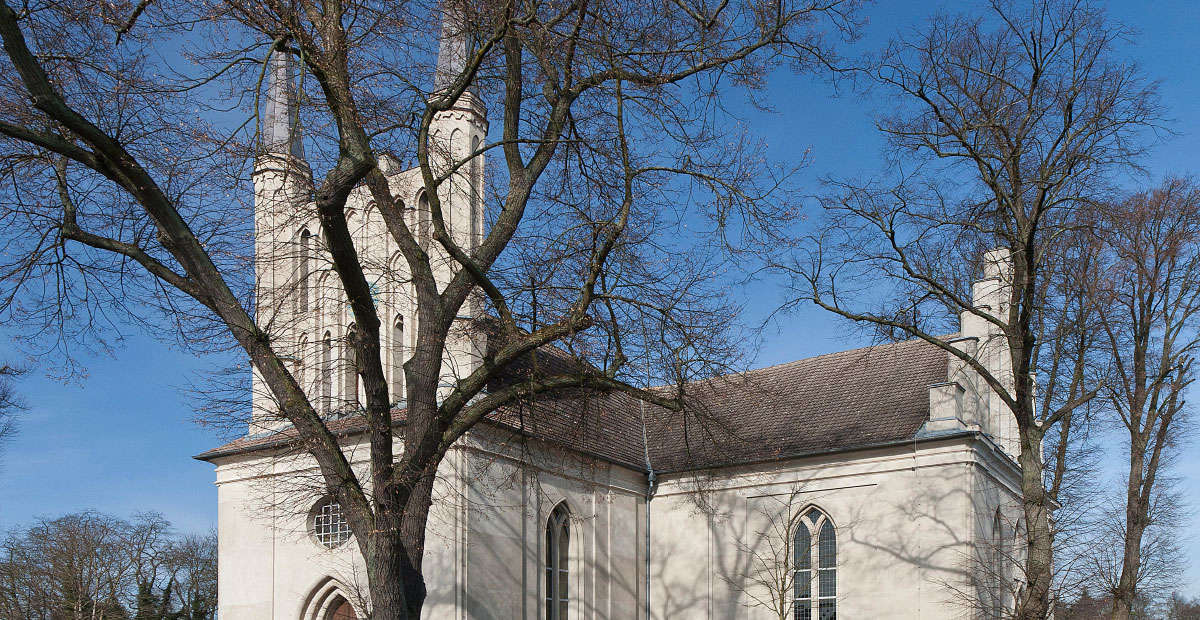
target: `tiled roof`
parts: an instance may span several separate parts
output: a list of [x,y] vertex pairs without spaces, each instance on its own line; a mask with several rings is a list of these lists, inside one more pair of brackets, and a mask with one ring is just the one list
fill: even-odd
[[888,443],[912,438],[928,418],[928,385],[946,381],[948,357],[944,351],[923,341],[915,340],[830,354],[710,380],[693,390],[692,410],[679,413],[655,409],[649,440],[654,467],[665,470],[732,465]]
[[[265,449],[299,449],[302,445],[295,427],[288,426],[276,432],[267,432],[241,437],[218,447],[195,456],[199,460],[209,460],[229,455]],[[365,418],[359,414],[338,419],[327,420],[326,425],[333,434],[340,436],[351,435],[365,431],[366,427]],[[404,423],[405,409],[394,410],[392,414],[393,423],[398,425]]]
[[[946,381],[947,353],[930,344],[917,340],[834,353],[718,378],[690,385],[687,409],[680,413],[649,405],[644,408],[650,459],[656,470],[675,470],[733,465],[911,440],[928,417],[928,385]],[[577,391],[552,397],[541,396],[534,403],[506,408],[490,416],[489,423],[638,470],[646,469],[640,402],[624,394]],[[293,430],[267,437],[243,438],[197,457],[205,460],[233,453],[296,442]],[[362,429],[361,417],[331,422],[334,432],[354,433]],[[396,420],[402,422],[403,412],[396,413]]]

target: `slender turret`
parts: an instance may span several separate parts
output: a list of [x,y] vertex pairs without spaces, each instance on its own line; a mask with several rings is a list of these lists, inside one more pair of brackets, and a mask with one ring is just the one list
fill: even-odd
[[439,49],[434,76],[434,91],[440,91],[448,88],[461,73],[466,63],[468,52],[468,40],[463,29],[459,11],[448,4],[443,12],[439,45]]
[[303,147],[297,119],[298,115],[298,99],[296,85],[296,74],[294,62],[291,55],[277,51],[272,53],[268,66],[266,99],[264,108],[261,139],[264,153],[287,155],[300,159],[304,157]]
[[[465,247],[472,248],[477,244],[482,233],[483,157],[477,154],[486,137],[487,127],[486,111],[479,98],[477,89],[472,85],[455,101],[451,109],[440,113],[433,120],[430,135],[431,162],[436,170],[446,170],[458,165],[458,172],[443,186],[439,196],[443,203],[443,214],[456,242]],[[442,15],[441,35],[434,75],[434,95],[451,86],[464,72],[470,53],[470,36],[464,27],[461,12],[452,2],[447,2]]]
[[[470,84],[453,103],[451,108],[437,114],[431,123],[429,141],[430,163],[436,172],[456,170],[438,190],[444,220],[454,242],[470,253],[480,242],[483,235],[484,158],[481,153],[488,127],[485,109],[474,86]],[[433,76],[434,98],[448,89],[464,74],[471,53],[471,41],[461,11],[453,0],[444,4],[438,56]],[[476,367],[486,346],[485,338],[473,319],[480,315],[480,300],[473,295],[461,310],[447,345],[447,383],[470,372]],[[435,274],[441,283],[447,282],[459,266],[438,248],[434,246]]]
[[[282,353],[296,360],[296,372],[302,372],[303,350],[290,351],[312,324],[316,237],[319,233],[311,205],[312,183],[310,170],[305,159],[298,119],[298,94],[296,86],[296,68],[293,58],[285,52],[274,51],[268,61],[261,115],[260,140],[253,173],[255,226],[256,316],[259,325],[271,333]],[[256,373],[253,389],[255,420],[261,423],[252,426],[252,432],[271,427],[277,407]]]
[[[976,429],[988,435],[1014,459],[1019,451],[1013,414],[978,373],[957,357],[948,354],[948,381],[929,386],[930,418],[925,430],[930,433]],[[983,278],[972,284],[972,309],[960,312],[960,337],[952,341],[953,346],[973,357],[1011,392],[1013,384],[1013,374],[1008,344],[1000,327],[980,314],[1006,321],[1012,284],[1012,262],[1008,249],[992,249],[982,257]]]

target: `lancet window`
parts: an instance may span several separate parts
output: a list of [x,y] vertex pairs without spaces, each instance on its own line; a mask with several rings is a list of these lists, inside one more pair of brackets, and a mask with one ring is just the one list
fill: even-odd
[[569,571],[568,567],[570,535],[569,522],[569,512],[564,502],[554,508],[549,517],[546,528],[546,599],[546,620],[567,620],[569,604]]
[[830,519],[818,508],[811,508],[798,520],[793,536],[793,620],[836,620],[837,596],[837,549],[836,530]]

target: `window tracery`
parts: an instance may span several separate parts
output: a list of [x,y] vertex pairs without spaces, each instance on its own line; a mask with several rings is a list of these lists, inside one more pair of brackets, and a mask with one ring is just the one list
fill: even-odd
[[557,505],[550,514],[546,528],[546,620],[567,620],[569,601],[569,572],[568,568],[570,532],[569,525],[569,512],[564,502]]
[[817,508],[810,508],[798,519],[793,536],[793,616],[795,620],[836,620],[837,596],[837,538],[836,529],[827,515]]
[[404,361],[405,325],[403,315],[396,315],[392,327],[392,340],[390,349],[392,357],[392,393],[394,401],[399,402],[405,398],[405,381],[403,365]]
[[312,242],[311,233],[305,228],[299,235],[299,245],[298,286],[299,290],[297,296],[299,313],[307,313],[311,307],[310,298],[310,285],[309,281],[312,266],[311,249]]

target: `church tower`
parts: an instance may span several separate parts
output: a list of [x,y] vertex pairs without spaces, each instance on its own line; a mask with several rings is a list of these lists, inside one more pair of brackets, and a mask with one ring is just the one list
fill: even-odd
[[[430,142],[431,164],[437,174],[458,168],[439,191],[444,219],[455,243],[470,252],[481,243],[484,229],[484,157],[480,151],[485,142],[488,125],[486,111],[475,87],[471,84],[458,98],[449,110],[440,113],[434,118],[430,128]],[[447,356],[443,371],[444,392],[449,388],[448,381],[471,372],[479,363],[485,345],[474,321],[482,314],[480,298],[472,296],[461,310],[447,344]],[[451,89],[463,74],[472,50],[463,27],[464,21],[453,4],[447,4],[442,19],[439,49],[435,70],[432,97],[437,97]],[[458,268],[438,248],[434,248],[435,263],[446,266],[437,274],[443,286]]]
[[[280,353],[292,359],[297,368],[303,366],[299,337],[306,331],[313,294],[313,257],[316,247],[311,171],[305,157],[298,119],[299,111],[295,60],[285,52],[273,51],[268,62],[259,141],[253,172],[255,231],[255,314],[258,324],[273,336]],[[274,400],[256,372],[252,383],[253,417],[252,433],[271,429],[276,418]]]
[[[305,154],[300,126],[296,62],[290,55],[276,51],[269,60],[260,133],[261,138],[253,175],[255,197],[256,319],[271,334],[275,348],[291,362],[293,372],[318,410],[327,415],[347,415],[359,411],[362,393],[349,342],[354,330],[353,317],[327,255],[313,199],[313,179]],[[403,407],[405,387],[403,365],[413,348],[418,314],[407,268],[365,186],[352,191],[346,203],[347,222],[366,275],[377,295],[376,304],[381,326],[384,363],[394,404]],[[486,111],[473,87],[432,120],[429,135],[430,162],[435,177],[454,171],[437,189],[444,220],[453,241],[471,253],[483,238],[484,158],[480,151],[487,133]],[[456,262],[433,240],[429,199],[419,168],[402,169],[393,155],[381,153],[379,165],[397,197],[404,201],[409,227],[427,249],[439,287],[444,287],[457,270]],[[479,299],[472,297],[462,310],[448,340],[442,375],[443,392],[448,391],[455,378],[470,372],[479,364],[484,345],[474,319],[481,313]],[[442,18],[442,34],[430,98],[441,96],[462,73],[471,48],[459,20],[449,8]],[[278,430],[280,423],[274,399],[257,375],[253,382],[254,419],[250,433]]]

